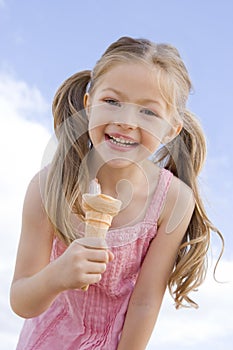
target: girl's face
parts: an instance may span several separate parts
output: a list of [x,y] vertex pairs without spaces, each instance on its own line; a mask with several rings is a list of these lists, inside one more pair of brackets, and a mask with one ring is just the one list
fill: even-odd
[[99,79],[97,87],[96,86],[92,95],[86,94],[84,102],[89,120],[89,132],[90,138],[95,149],[100,155],[104,162],[110,163],[116,167],[124,167],[128,164],[142,161],[155,152],[159,146],[167,137],[175,135],[178,131],[178,127],[174,128],[171,117],[168,112],[168,108],[159,91],[157,80],[156,70],[143,64],[137,63],[123,63],[113,67]]

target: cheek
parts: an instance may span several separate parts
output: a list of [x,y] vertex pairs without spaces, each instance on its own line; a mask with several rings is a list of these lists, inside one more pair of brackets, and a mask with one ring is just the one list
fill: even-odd
[[90,109],[88,118],[89,120],[89,127],[93,129],[94,128],[108,124],[111,119],[112,114],[103,104],[99,104],[99,105],[92,106]]
[[103,138],[103,134],[105,125],[102,117],[101,116],[100,109],[97,107],[93,108],[92,108],[89,114],[89,120],[88,129],[89,135],[93,145],[99,144],[100,143],[102,138]]
[[142,144],[144,148],[148,151],[147,152],[151,153],[151,154],[155,152],[160,145],[161,143],[160,138],[156,136],[151,134],[152,133],[144,133],[142,140]]
[[164,120],[159,120],[159,121],[156,128],[151,129],[150,134],[151,132],[151,137],[155,137],[153,138],[157,140],[155,141],[160,144],[164,143],[164,138],[170,133],[172,126],[168,120],[162,119]]
[[104,132],[104,127],[103,125],[97,126],[89,125],[89,136],[92,143],[95,146],[103,142]]
[[150,152],[154,153],[163,141],[164,136],[167,134],[167,127],[163,124],[165,123],[157,122],[150,125],[150,126],[141,128],[142,132],[142,143]]

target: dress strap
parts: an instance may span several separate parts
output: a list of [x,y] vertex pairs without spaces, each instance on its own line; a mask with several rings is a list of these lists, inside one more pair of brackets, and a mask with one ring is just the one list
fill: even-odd
[[147,211],[146,218],[145,216],[145,221],[148,222],[157,223],[164,206],[166,197],[173,175],[170,171],[163,168],[162,167],[159,176],[158,183],[151,203]]

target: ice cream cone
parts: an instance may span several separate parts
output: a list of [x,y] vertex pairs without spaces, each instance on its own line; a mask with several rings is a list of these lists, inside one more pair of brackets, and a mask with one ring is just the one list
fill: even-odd
[[[89,243],[91,237],[96,238],[100,238],[102,243],[101,246],[102,247],[98,246],[98,240],[93,240],[92,248],[99,248],[103,248],[103,241],[105,241],[106,235],[108,230],[111,225],[113,217],[119,213],[121,206],[121,201],[110,196],[101,193],[100,187],[97,181],[93,180],[90,185],[90,193],[84,193],[82,196],[82,207],[85,213],[85,235],[84,239],[89,238]],[[81,289],[87,290],[89,286],[86,286]]]
[[90,194],[83,194],[82,199],[82,206],[85,213],[85,237],[91,237],[89,236],[96,237],[105,238],[108,230],[112,222],[113,217],[117,215],[120,209],[121,205],[121,201],[109,196],[102,194],[98,194],[94,195]]

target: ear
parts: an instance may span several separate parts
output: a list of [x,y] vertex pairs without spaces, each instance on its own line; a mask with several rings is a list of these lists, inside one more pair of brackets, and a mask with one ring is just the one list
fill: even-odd
[[90,97],[89,93],[85,93],[83,100],[84,107],[86,111],[87,116],[89,117],[89,113],[90,101]]
[[179,122],[180,123],[177,123],[171,127],[167,134],[166,134],[162,140],[162,143],[165,144],[170,142],[177,136],[178,136],[181,131],[183,127],[183,123]]

